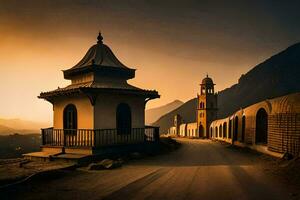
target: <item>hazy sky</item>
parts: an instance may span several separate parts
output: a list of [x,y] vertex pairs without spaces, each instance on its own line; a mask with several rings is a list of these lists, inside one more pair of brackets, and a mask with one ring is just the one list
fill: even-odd
[[241,74],[246,72],[254,66],[276,53],[295,43],[300,41],[300,3],[296,1],[214,1],[210,0],[204,1],[196,0],[192,1],[134,0],[129,1],[123,0],[60,0],[18,0],[0,0],[0,88],[1,92],[0,107],[0,118],[22,118],[43,121],[52,121],[52,107],[50,103],[36,98],[41,91],[47,91],[69,84],[63,78],[61,70],[70,68],[82,58],[90,46],[96,43],[96,39],[99,29],[103,34],[105,43],[109,45],[119,59],[127,66],[137,69],[136,76],[130,83],[145,89],[157,89],[161,95],[161,99],[148,103],[148,107],[155,107],[177,99],[186,101],[196,96],[202,78],[208,73],[215,81],[217,90],[221,90],[236,83]]

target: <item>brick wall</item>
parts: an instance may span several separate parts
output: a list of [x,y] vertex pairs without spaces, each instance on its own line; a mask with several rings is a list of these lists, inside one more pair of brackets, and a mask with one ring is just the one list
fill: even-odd
[[286,152],[290,153],[294,155],[299,155],[300,151],[300,114],[298,113],[281,113],[273,115],[269,115],[268,120],[268,146],[269,150],[270,150],[282,153]]

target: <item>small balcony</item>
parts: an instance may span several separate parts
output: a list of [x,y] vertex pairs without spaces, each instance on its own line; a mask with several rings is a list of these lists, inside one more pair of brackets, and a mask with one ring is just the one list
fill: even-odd
[[154,127],[147,126],[143,128],[135,128],[123,130],[119,129],[54,129],[52,128],[42,129],[42,145],[45,146],[67,147],[76,148],[87,148],[85,147],[94,148],[98,148],[107,146],[124,145],[159,142],[159,127]]

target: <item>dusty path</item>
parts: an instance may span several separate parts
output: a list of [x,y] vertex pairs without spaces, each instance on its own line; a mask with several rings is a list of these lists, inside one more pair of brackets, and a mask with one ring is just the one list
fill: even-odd
[[107,171],[85,171],[79,170],[62,172],[56,176],[48,178],[42,182],[35,180],[9,191],[5,191],[1,194],[1,198],[14,199],[125,199],[150,199],[154,200],[161,199],[228,199],[264,199],[288,199],[293,198],[278,181],[266,175],[257,163],[257,155],[244,153],[227,148],[223,145],[206,140],[194,140],[180,139],[182,146],[180,149],[169,154],[149,158],[141,160],[133,161],[118,169]]

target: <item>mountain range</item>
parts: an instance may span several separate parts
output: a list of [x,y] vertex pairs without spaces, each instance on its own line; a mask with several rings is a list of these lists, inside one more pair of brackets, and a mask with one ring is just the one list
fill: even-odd
[[[218,92],[218,118],[224,118],[239,109],[263,100],[269,98],[281,96],[300,91],[300,42],[291,46],[254,67],[248,72],[240,77],[237,84]],[[176,100],[163,106],[151,109],[145,111],[146,119],[146,124],[150,124],[156,126],[160,126],[160,133],[166,133],[168,128],[173,125],[173,118],[175,114],[180,114],[183,118],[184,122],[188,123],[196,121],[196,109],[197,99],[195,98],[184,103],[178,100]],[[35,122],[19,119],[4,119],[0,118],[0,135],[5,135],[15,133],[20,133],[24,134],[31,133],[39,133],[41,128],[46,127],[50,127],[48,123]]]
[[[289,47],[283,51],[273,56],[261,63],[257,65],[248,72],[240,77],[237,84],[218,92],[218,118],[224,118],[237,110],[268,98],[272,98],[300,91],[300,42]],[[186,122],[194,122],[196,119],[195,108],[196,110],[197,99],[193,98],[176,109],[168,113],[161,117],[151,125],[160,126],[160,133],[166,133],[168,128],[173,125],[173,118],[175,114],[180,114]]]

